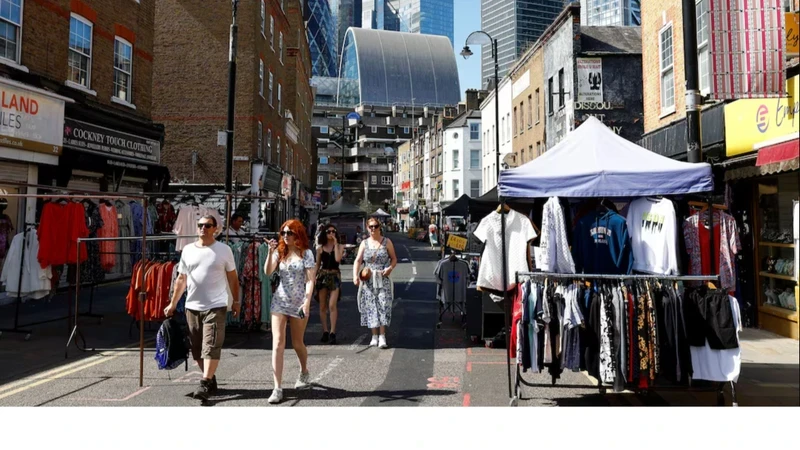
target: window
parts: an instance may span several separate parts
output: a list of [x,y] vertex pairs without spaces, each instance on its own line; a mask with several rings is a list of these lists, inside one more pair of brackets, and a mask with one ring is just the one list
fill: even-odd
[[525,117],[524,106],[524,102],[520,102],[519,108],[520,112],[519,125],[518,129],[520,134],[524,133]]
[[371,127],[371,132],[373,133],[377,133],[378,129],[378,127],[376,126],[371,126],[370,129]]
[[266,38],[265,34],[266,30],[266,0],[261,0],[261,7],[260,11],[261,15],[261,31],[262,35]]
[[114,97],[131,104],[131,91],[132,85],[131,81],[132,69],[132,45],[122,38],[116,37],[115,41],[114,64]]
[[438,158],[438,163],[437,170],[440,174],[443,170],[443,163],[444,159],[443,154],[442,156]]
[[320,133],[323,134],[328,134],[329,132],[329,127],[327,126],[320,126]]
[[395,134],[395,128],[393,127],[387,127],[387,134]]
[[279,60],[283,65],[283,33],[279,32],[279,55]]
[[671,24],[662,30],[659,36],[661,81],[661,111],[663,115],[675,111],[675,103],[673,59],[672,36],[672,26]]
[[510,143],[511,137],[511,115],[509,112],[507,115],[506,127],[507,125],[506,135],[507,141],[509,141]]
[[317,178],[317,185],[319,186],[323,185],[324,180],[322,175],[318,175]]
[[259,64],[259,93],[262,98],[264,97],[264,63],[263,59],[260,59]]
[[403,133],[406,134],[410,134],[410,127],[404,127],[403,129]]
[[453,198],[457,198],[460,197],[459,186],[459,180],[453,180]]
[[519,133],[518,122],[518,111],[516,105],[513,109],[513,120],[512,129],[513,135],[517,135]]
[[505,128],[506,130],[505,121],[505,117],[501,118],[501,131],[500,129],[501,137],[501,143],[504,139],[505,141]]
[[541,141],[538,141],[536,145],[536,153],[537,157],[542,155],[542,148]]
[[284,1],[286,0],[281,0],[280,4],[282,12],[283,10],[284,12]]
[[[92,23],[80,16],[72,14],[70,22],[69,51],[69,57],[68,66],[69,76],[68,80],[86,88],[90,88],[92,48],[92,31],[93,27]],[[4,26],[0,24],[0,29]]]
[[552,115],[554,111],[553,102],[553,78],[551,77],[548,81],[548,113]]
[[535,90],[536,98],[536,106],[535,104],[536,112],[536,123],[538,124],[540,121],[540,91],[538,88]]
[[480,190],[481,180],[477,180],[473,179],[474,180],[470,180],[470,197],[475,198],[480,196]]
[[267,132],[266,147],[266,159],[268,163],[271,163],[272,159],[272,130],[268,128]]
[[279,166],[281,165],[281,139],[279,135],[277,138],[276,147],[277,155],[277,161],[276,161]]
[[564,102],[564,70],[563,68],[559,70],[558,75],[558,87],[559,91],[558,93],[559,103],[559,108],[563,108],[565,103]]
[[470,123],[470,140],[475,141],[480,140],[480,123],[472,122],[474,123]]
[[392,176],[381,176],[381,184],[384,185],[391,185],[392,183]]
[[270,47],[274,52],[274,17],[270,15],[270,31],[269,29],[270,34],[269,39],[270,43]]
[[533,145],[531,144],[528,149],[528,153],[531,160],[538,156],[539,155],[534,155],[533,150]]
[[281,97],[282,93],[281,87],[282,87],[280,83],[277,83],[277,111],[279,116],[282,116],[282,111],[281,107],[282,105],[282,101]]
[[480,150],[476,149],[472,149],[471,151],[470,149],[470,168],[472,169],[476,169],[480,167],[481,160],[480,159]]
[[453,170],[455,170],[459,169],[459,151],[457,150],[453,150]]
[[270,70],[269,74],[268,87],[269,88],[268,95],[269,95],[268,100],[268,104],[273,107],[273,74],[271,70]]
[[710,62],[709,39],[710,30],[709,25],[709,0],[697,0],[696,10],[697,32],[698,58],[699,82],[699,87],[702,94],[706,94],[710,93]]
[[0,0],[0,57],[17,63],[19,62],[21,26],[22,18],[22,0]]
[[257,154],[258,158],[262,158],[263,156],[263,125],[261,121],[257,121]]
[[[528,95],[528,106],[527,123],[527,127],[530,129],[532,126],[533,113],[532,104],[532,95]],[[536,91],[537,95],[537,99],[538,97],[538,88]]]
[[372,175],[371,178],[371,184],[377,184],[377,177],[376,175]]

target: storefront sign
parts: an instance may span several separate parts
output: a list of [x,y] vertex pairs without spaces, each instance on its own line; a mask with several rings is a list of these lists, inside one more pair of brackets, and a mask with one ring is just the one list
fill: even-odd
[[[588,103],[603,103],[602,67],[602,58],[577,58],[578,93],[577,100],[577,104]],[[590,108],[575,108],[578,109],[592,109]]]
[[58,98],[22,88],[5,82],[0,82],[0,146],[53,155],[61,155],[63,142],[62,126],[64,121],[64,101]]
[[288,174],[284,174],[282,178],[281,187],[281,195],[286,198],[292,197],[292,176]]
[[800,56],[800,15],[796,12],[785,12],[786,52],[787,58]]
[[272,166],[267,166],[262,176],[264,180],[264,187],[263,189],[273,196],[279,192],[280,192],[282,179],[282,173],[278,170]]
[[63,135],[64,145],[79,150],[87,150],[101,152],[113,155],[123,156],[156,163],[160,163],[160,142],[76,120],[67,118],[64,120]]
[[[800,131],[800,103],[794,98],[774,98],[770,99],[742,99],[724,106],[726,151],[727,156],[734,156],[754,151],[755,144],[772,139],[790,135],[797,136]],[[797,84],[798,80],[797,75],[789,83]],[[789,89],[790,92],[797,92],[796,89]]]
[[603,110],[624,109],[625,105],[621,103],[601,102],[575,102],[575,110],[595,110],[599,111]]

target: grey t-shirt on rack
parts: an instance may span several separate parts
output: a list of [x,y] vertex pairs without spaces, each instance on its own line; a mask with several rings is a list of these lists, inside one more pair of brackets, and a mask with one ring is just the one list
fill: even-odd
[[470,281],[469,266],[465,261],[461,260],[452,261],[444,260],[438,265],[436,276],[441,284],[443,298],[445,303],[466,303],[467,287]]

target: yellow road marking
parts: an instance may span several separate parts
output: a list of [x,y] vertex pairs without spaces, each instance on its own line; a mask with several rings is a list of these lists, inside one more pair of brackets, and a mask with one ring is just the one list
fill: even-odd
[[6,398],[35,387],[66,376],[110,360],[115,359],[121,355],[113,355],[106,358],[100,359],[88,364],[74,368],[74,369],[59,373],[49,378],[43,379],[31,384],[26,385],[12,391],[0,395],[0,400]]

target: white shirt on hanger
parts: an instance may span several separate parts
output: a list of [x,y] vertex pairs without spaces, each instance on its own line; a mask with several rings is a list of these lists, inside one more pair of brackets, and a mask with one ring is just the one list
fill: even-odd
[[536,233],[529,219],[523,215],[513,210],[509,210],[506,214],[506,245],[507,279],[504,287],[502,276],[502,252],[501,215],[495,210],[482,220],[473,235],[486,244],[482,257],[477,280],[477,286],[498,291],[509,290],[515,286],[515,272],[524,272],[529,270],[527,251],[528,242],[537,237]]
[[545,272],[568,273],[575,273],[575,264],[572,256],[567,238],[563,212],[558,197],[551,197],[545,204],[543,209],[540,247],[534,247],[534,254],[537,268]]
[[[692,378],[698,380],[703,380],[719,382],[738,381],[741,368],[741,346],[734,349],[725,349],[719,350],[711,349],[707,340],[703,347],[694,346],[690,346],[693,374]],[[742,328],[740,311],[738,301],[733,297],[729,295],[734,323],[736,324],[737,338],[737,343],[740,343],[738,335]]]
[[634,260],[633,270],[648,273],[668,275],[679,273],[678,263],[676,214],[672,202],[665,198],[660,199],[640,198],[630,203],[626,220],[631,243]]
[[[190,235],[195,236],[197,233],[197,224],[202,216],[209,215],[215,218],[218,226],[214,236],[218,236],[221,232],[222,219],[216,210],[203,206],[185,206],[179,209],[178,216],[173,227],[173,232],[177,235]],[[186,238],[178,238],[176,244],[176,250],[181,251],[187,245],[191,244],[197,240],[196,236]]]

